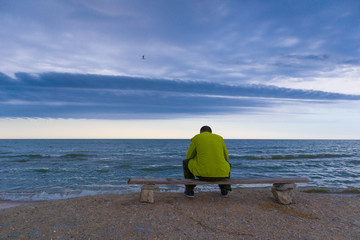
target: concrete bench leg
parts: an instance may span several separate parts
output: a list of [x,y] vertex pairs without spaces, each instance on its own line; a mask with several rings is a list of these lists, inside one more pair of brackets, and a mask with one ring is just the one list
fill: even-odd
[[154,194],[153,190],[159,189],[160,188],[156,185],[152,184],[146,184],[141,187],[140,202],[153,203],[154,203]]
[[293,203],[295,194],[294,190],[296,186],[294,183],[288,184],[273,183],[272,192],[276,201],[280,202],[282,204],[287,205]]

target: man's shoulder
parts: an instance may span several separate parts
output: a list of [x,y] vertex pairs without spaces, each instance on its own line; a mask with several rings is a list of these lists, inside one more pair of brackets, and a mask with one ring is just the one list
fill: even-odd
[[214,136],[215,137],[223,139],[223,137],[219,135],[215,134],[213,134]]
[[205,138],[214,138],[223,140],[223,137],[219,135],[212,133],[201,133],[196,135],[190,140],[195,140]]
[[201,134],[197,134],[191,138],[191,140],[195,140],[201,137]]

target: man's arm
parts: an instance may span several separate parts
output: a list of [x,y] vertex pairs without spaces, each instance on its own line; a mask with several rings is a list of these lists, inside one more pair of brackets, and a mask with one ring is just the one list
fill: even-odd
[[191,139],[191,142],[187,152],[186,157],[187,159],[191,159],[195,157],[196,155],[196,151],[195,144]]
[[223,142],[223,147],[225,160],[228,160],[229,157],[227,148],[226,147],[224,140]]

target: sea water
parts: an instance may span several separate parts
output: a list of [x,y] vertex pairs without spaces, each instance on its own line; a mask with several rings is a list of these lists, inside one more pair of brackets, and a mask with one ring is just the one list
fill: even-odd
[[[117,194],[138,191],[140,186],[127,184],[128,178],[183,178],[182,160],[186,158],[186,152],[191,140],[167,140],[0,140],[0,199],[19,200],[37,200],[58,199],[106,193],[113,193]],[[324,188],[336,190],[347,189],[360,189],[360,140],[225,140],[230,157],[228,161],[232,164],[231,173],[231,178],[306,177],[310,179],[309,183],[297,185],[315,188]],[[163,186],[161,191],[184,191],[183,186]],[[199,190],[216,190],[216,186],[199,186]],[[241,187],[254,187],[254,185],[241,185]]]

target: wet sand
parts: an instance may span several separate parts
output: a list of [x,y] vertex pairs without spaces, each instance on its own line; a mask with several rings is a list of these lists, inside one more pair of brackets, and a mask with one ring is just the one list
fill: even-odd
[[0,239],[275,239],[332,239],[337,240],[360,239],[360,195],[335,195],[312,193],[296,192],[296,203],[291,205],[281,205],[275,202],[269,189],[243,189],[231,193],[230,198],[222,198],[219,192],[201,192],[196,194],[194,199],[189,199],[181,193],[155,193],[155,204],[139,203],[139,193],[116,195],[102,195],[43,202],[17,202],[21,206],[13,206],[16,202],[0,201]]
[[12,201],[4,200],[0,200],[0,210],[3,209],[12,208],[12,207],[28,205],[31,204],[35,204],[39,202],[29,201]]

